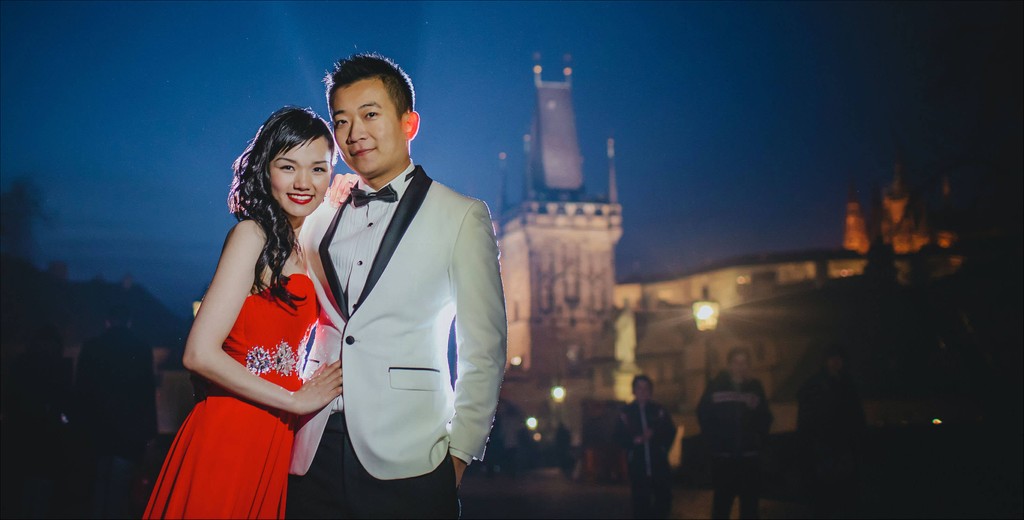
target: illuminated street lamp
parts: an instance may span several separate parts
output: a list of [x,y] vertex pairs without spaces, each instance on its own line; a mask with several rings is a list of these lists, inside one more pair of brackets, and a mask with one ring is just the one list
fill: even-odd
[[702,300],[693,303],[692,310],[698,331],[713,331],[717,328],[719,313],[719,305],[716,301]]
[[554,403],[553,406],[556,422],[560,424],[562,421],[562,404],[565,400],[567,394],[565,387],[558,385],[551,387],[550,395]]
[[[712,332],[717,328],[720,308],[718,302],[709,300],[700,300],[693,303],[692,310],[697,330],[701,332]],[[711,342],[706,333],[702,335],[705,348],[705,366],[706,378],[709,384],[713,377],[711,364],[712,354]]]
[[534,417],[531,416],[526,419],[525,423],[528,429],[532,431],[537,429],[538,425],[538,420]]

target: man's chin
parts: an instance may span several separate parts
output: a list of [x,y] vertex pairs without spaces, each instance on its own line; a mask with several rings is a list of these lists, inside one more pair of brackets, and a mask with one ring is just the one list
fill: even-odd
[[348,168],[354,173],[362,177],[364,176],[362,171],[368,171],[368,170],[363,163],[349,159],[343,161]]
[[345,163],[351,168],[353,172],[364,178],[376,178],[384,175],[388,168],[379,161],[374,160],[370,158],[355,158],[357,159]]
[[397,177],[401,170],[395,171],[389,171],[383,168],[366,168],[364,164],[362,168],[358,169],[354,167],[352,169],[363,181],[369,183],[369,181],[377,180],[380,181],[386,180],[388,182]]

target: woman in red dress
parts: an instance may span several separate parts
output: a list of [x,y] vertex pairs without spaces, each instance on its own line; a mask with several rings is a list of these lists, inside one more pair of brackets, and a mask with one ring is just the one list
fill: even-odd
[[308,109],[285,107],[271,115],[234,165],[234,177],[228,200],[230,210],[239,221],[228,234],[215,274],[185,346],[184,365],[207,382],[207,397],[197,403],[177,433],[151,495],[144,518],[280,518],[284,516],[289,461],[297,417],[320,409],[341,394],[340,361],[325,367],[304,383],[300,379],[305,344],[319,313],[312,283],[304,273],[302,255],[295,241],[304,220],[322,202],[328,190],[334,156],[334,143],[327,123]]

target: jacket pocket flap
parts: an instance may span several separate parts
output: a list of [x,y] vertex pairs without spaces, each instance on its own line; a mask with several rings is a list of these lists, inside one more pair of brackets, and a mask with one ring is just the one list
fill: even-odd
[[389,367],[390,386],[394,389],[409,390],[434,391],[438,389],[438,382],[440,375],[439,370],[427,368]]

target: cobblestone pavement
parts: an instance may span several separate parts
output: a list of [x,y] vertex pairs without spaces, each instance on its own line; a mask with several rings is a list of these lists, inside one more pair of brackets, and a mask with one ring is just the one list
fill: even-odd
[[[469,473],[464,480],[460,492],[463,509],[462,518],[466,520],[481,519],[549,518],[556,519],[602,519],[631,518],[629,501],[630,493],[628,484],[606,484],[573,482],[553,468],[534,470],[514,478],[501,474],[490,477],[481,473]],[[673,491],[672,519],[696,519],[709,518],[711,507],[711,490],[676,487]],[[760,507],[761,519],[785,518],[807,518],[810,513],[804,504],[761,499]],[[738,516],[734,505],[733,518]]]

